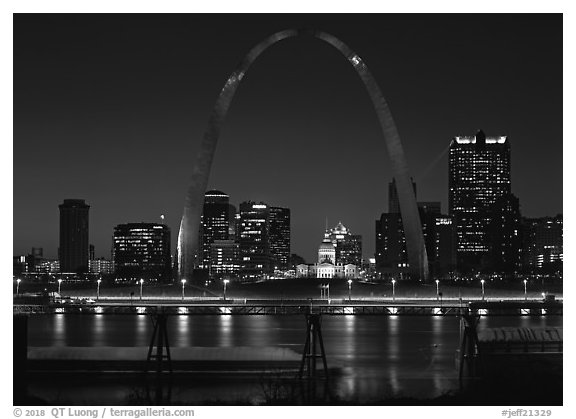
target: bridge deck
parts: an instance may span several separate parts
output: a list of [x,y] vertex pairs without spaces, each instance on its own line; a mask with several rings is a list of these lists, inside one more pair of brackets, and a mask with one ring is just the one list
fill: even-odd
[[381,315],[394,316],[399,315],[422,316],[459,316],[463,314],[477,314],[481,316],[527,316],[562,315],[562,302],[523,301],[475,302],[467,304],[452,303],[440,305],[434,302],[396,302],[376,303],[366,302],[332,303],[317,301],[311,303],[307,301],[286,303],[278,301],[260,302],[247,301],[243,302],[180,303],[176,302],[143,301],[136,303],[101,302],[88,304],[14,305],[14,313],[47,314],[120,314],[133,315],[163,313],[170,315],[302,315],[310,312],[327,315]]

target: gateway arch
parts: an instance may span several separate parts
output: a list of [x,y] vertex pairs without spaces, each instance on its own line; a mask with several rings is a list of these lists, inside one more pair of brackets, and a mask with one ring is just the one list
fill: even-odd
[[408,168],[400,138],[388,105],[376,81],[360,57],[336,37],[321,31],[291,29],[278,32],[270,36],[252,48],[228,79],[221,91],[209,120],[193,170],[190,185],[187,192],[184,209],[179,231],[178,244],[178,275],[180,279],[191,279],[194,267],[195,255],[198,249],[199,228],[205,193],[218,139],[229,108],[237,88],[250,66],[261,53],[278,42],[288,38],[299,36],[310,36],[324,41],[337,49],[353,66],[362,80],[373,103],[384,137],[396,184],[402,219],[405,233],[410,270],[417,278],[428,281],[428,262],[416,200],[412,187]]

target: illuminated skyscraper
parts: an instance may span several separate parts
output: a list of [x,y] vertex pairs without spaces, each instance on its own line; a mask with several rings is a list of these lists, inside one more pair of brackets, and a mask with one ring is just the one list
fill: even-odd
[[239,245],[238,243],[231,240],[215,240],[211,245],[211,253],[210,276],[212,278],[233,278],[237,277],[240,268]]
[[111,260],[107,260],[103,258],[99,258],[97,259],[93,259],[89,260],[90,273],[97,274],[103,274],[108,275],[114,273],[114,264]]
[[88,272],[89,244],[89,210],[90,206],[86,204],[84,200],[74,199],[65,199],[63,203],[59,205],[60,213],[60,239],[59,252],[60,268],[62,273],[71,273]]
[[114,229],[113,255],[116,281],[136,282],[142,278],[146,280],[167,282],[172,279],[171,270],[170,243],[170,231],[167,225],[151,223],[130,223],[117,225]]
[[267,204],[248,201],[240,204],[239,248],[240,252],[240,274],[243,279],[252,279],[263,278],[271,272],[270,231],[270,224],[269,217],[270,211]]
[[206,270],[210,270],[211,252],[211,245],[216,240],[229,240],[229,196],[221,191],[212,190],[205,193],[205,198],[204,202],[200,228],[201,250],[201,256],[199,262],[199,267]]
[[549,273],[562,272],[563,256],[563,217],[561,214],[554,217],[534,218],[522,218],[523,266],[524,271],[532,273]]
[[291,232],[290,225],[290,208],[270,207],[269,218],[270,216],[270,250],[274,267],[280,269],[287,269],[288,267],[290,255]]
[[443,215],[440,215],[435,218],[434,239],[434,260],[432,268],[435,278],[447,278],[456,271],[456,251],[457,247],[456,240],[456,231],[455,226],[451,217]]
[[510,145],[506,136],[488,137],[480,130],[475,136],[456,137],[451,141],[449,160],[449,212],[455,221],[457,234],[457,254],[458,268],[463,271],[467,271],[481,269],[489,263],[490,241],[489,235],[490,215],[491,208],[500,197],[511,193],[510,163]]

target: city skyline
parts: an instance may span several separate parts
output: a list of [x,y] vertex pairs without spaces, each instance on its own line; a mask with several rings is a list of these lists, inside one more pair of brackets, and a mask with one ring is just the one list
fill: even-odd
[[[220,16],[199,19],[196,15],[140,17],[129,16],[103,16],[109,24],[103,33],[93,17],[38,16],[14,17],[14,254],[26,254],[31,247],[42,247],[46,256],[56,258],[58,236],[57,205],[65,199],[82,198],[91,206],[90,242],[96,246],[96,256],[109,256],[113,225],[131,222],[159,222],[161,213],[174,235],[178,231],[192,159],[218,92],[239,59],[261,38],[290,26],[310,26],[331,32],[357,51],[371,69],[389,103],[407,154],[410,171],[418,187],[419,200],[442,202],[442,212],[447,212],[448,179],[447,148],[453,137],[471,135],[481,128],[489,136],[506,135],[510,139],[512,158],[512,192],[519,197],[522,215],[530,217],[553,216],[562,212],[562,16],[462,15],[410,16],[369,15],[244,17]],[[331,226],[340,221],[364,238],[365,258],[374,255],[374,222],[387,207],[387,186],[391,178],[388,158],[373,110],[360,82],[337,53],[319,43],[296,40],[286,41],[259,59],[239,90],[224,128],[208,188],[225,191],[235,205],[245,200],[261,201],[292,209],[292,252],[312,261],[327,217]],[[489,22],[503,27],[496,33],[464,33],[457,39],[449,37],[449,22],[465,27]],[[226,19],[240,35],[231,39],[207,27],[215,19]],[[431,64],[427,72],[417,66],[423,62]],[[465,73],[454,67],[461,62]]]

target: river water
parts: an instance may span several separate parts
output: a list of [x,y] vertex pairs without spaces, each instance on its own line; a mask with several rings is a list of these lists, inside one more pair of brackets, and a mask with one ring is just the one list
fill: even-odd
[[[348,316],[322,316],[322,330],[328,365],[337,372],[332,379],[331,387],[339,398],[364,403],[393,396],[398,397],[431,398],[456,390],[458,386],[458,373],[454,358],[460,341],[460,318],[445,316]],[[302,354],[306,333],[306,322],[304,316],[277,316],[273,315],[251,316],[209,315],[195,316],[171,316],[168,321],[168,333],[171,347],[283,347]],[[148,346],[153,327],[148,316],[114,315],[87,315],[58,314],[30,316],[28,328],[29,347],[83,347],[114,346],[119,347]],[[56,378],[52,376],[33,376],[29,383],[29,392],[53,404],[105,404],[118,405],[132,403],[139,390],[132,380],[126,379],[126,374],[111,374],[107,376]],[[196,374],[180,381],[171,395],[173,403],[200,404],[210,400],[258,402],[263,397],[262,375],[226,372]],[[562,316],[522,317],[482,317],[478,328],[495,327],[541,327],[562,325]]]

